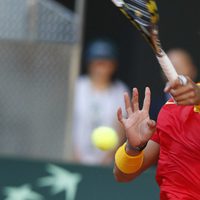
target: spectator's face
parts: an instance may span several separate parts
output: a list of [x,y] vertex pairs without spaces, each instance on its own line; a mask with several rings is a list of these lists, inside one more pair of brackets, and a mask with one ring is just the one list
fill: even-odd
[[197,73],[195,67],[192,62],[190,57],[187,54],[180,51],[171,51],[173,52],[169,53],[169,57],[173,64],[178,74],[180,74],[188,76],[192,79],[195,80],[197,74],[195,73]]
[[92,78],[96,78],[104,80],[111,80],[112,77],[115,72],[116,68],[116,62],[112,60],[100,59],[96,60],[94,60],[90,62],[89,67],[89,73]]

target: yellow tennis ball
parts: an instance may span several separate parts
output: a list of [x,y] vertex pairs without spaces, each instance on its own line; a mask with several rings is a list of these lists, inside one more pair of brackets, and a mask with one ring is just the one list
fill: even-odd
[[91,137],[93,145],[101,150],[105,151],[108,150],[114,149],[118,143],[118,136],[115,130],[109,127],[102,126],[97,128],[92,132],[92,137]]

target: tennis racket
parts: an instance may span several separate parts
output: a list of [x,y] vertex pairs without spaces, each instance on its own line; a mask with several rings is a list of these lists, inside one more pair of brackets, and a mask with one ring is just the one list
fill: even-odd
[[150,45],[155,53],[159,63],[164,73],[169,81],[170,82],[171,82],[175,81],[178,77],[178,75],[175,69],[170,60],[166,54],[161,47],[161,44],[159,39],[158,26],[159,16],[156,3],[155,0],[112,0],[112,1],[122,12],[129,20],[141,33],[146,40]]

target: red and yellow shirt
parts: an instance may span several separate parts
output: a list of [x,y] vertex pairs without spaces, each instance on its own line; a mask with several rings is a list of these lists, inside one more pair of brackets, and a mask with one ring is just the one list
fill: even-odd
[[177,106],[171,99],[167,104],[163,106],[159,115],[157,125],[157,130],[152,139],[154,141],[160,144],[160,154],[158,163],[156,179],[160,187],[160,200],[200,200],[200,112],[196,109],[194,112],[194,106]]

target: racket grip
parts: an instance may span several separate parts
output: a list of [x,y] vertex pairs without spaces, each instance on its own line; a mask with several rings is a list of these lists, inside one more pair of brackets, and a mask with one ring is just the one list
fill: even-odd
[[178,77],[178,75],[174,67],[166,53],[165,54],[164,50],[161,57],[157,56],[158,61],[164,73],[169,81],[170,82],[171,82],[175,81]]

